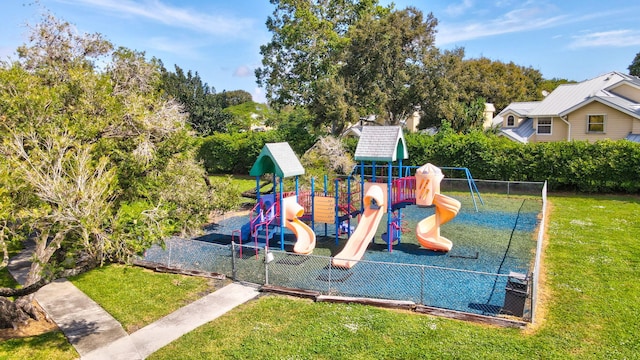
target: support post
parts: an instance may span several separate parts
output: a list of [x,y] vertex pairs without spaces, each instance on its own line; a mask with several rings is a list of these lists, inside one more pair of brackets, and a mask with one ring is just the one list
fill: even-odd
[[311,227],[314,232],[315,232],[315,179],[313,176],[311,179],[311,195],[310,193],[311,199],[311,215],[310,213],[311,221]]
[[340,225],[339,216],[339,180],[337,179],[336,178],[334,182],[335,186],[335,203],[334,207],[335,219],[335,244],[338,245],[339,243],[339,229]]
[[[391,233],[392,211],[392,162],[388,162],[388,175],[387,184],[388,188],[387,211],[387,235],[390,240]],[[388,240],[388,251],[391,252],[392,250],[392,242]]]
[[[281,250],[284,251],[284,231],[285,223],[284,225],[285,217],[283,203],[283,180],[281,176],[279,179],[279,192],[280,214],[280,236]],[[268,238],[266,241],[267,245],[268,243]]]

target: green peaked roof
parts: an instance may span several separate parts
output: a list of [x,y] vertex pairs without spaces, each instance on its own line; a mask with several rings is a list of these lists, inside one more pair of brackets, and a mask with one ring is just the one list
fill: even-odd
[[354,157],[356,161],[371,161],[394,162],[400,159],[408,159],[408,153],[401,126],[364,126],[356,149]]
[[271,143],[265,144],[258,157],[254,163],[250,171],[250,176],[261,176],[267,173],[273,173],[280,177],[284,178],[298,175],[302,175],[306,172],[295,153],[287,142],[283,142],[281,143]]

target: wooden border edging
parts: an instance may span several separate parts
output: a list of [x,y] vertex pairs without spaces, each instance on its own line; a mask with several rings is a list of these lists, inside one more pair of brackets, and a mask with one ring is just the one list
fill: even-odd
[[385,308],[410,310],[417,313],[471,322],[491,325],[509,328],[516,328],[523,329],[527,327],[528,323],[524,321],[500,317],[495,317],[477,314],[474,314],[422,305],[417,304],[412,301],[351,297],[322,295],[317,291],[306,290],[272,285],[264,285],[260,287],[260,291],[312,299],[317,302],[345,303],[343,304],[354,303]]
[[264,292],[269,292],[281,294],[286,295],[296,296],[304,298],[316,299],[320,294],[319,292],[315,291],[284,287],[280,286],[268,285],[264,285],[259,289]]
[[478,323],[482,323],[504,327],[525,329],[528,323],[523,321],[509,319],[462,312],[458,311],[439,308],[422,305],[417,305],[414,310],[416,312],[442,317],[473,322]]
[[143,260],[133,259],[133,265],[134,265],[149,269],[157,272],[178,274],[182,275],[203,277],[222,280],[226,279],[226,275],[218,273],[194,270],[188,270],[182,269],[163,266],[156,263]]
[[411,301],[395,300],[384,299],[366,298],[348,297],[336,296],[320,295],[316,299],[317,302],[347,303],[355,303],[386,308],[402,309],[413,310],[416,306],[415,302]]

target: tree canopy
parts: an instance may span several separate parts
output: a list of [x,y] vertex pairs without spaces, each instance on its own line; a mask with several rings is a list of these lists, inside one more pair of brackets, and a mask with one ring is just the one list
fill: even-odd
[[[164,96],[160,87],[162,74],[158,62],[145,60],[144,53],[114,46],[98,34],[77,34],[69,23],[47,14],[32,30],[29,42],[18,49],[18,61],[0,63],[0,190],[0,244],[6,257],[7,244],[29,239],[35,243],[30,271],[25,286],[47,282],[69,270],[78,271],[110,261],[124,261],[172,233],[197,233],[216,203],[216,193],[206,185],[204,169],[195,160],[195,143],[187,125],[187,116],[182,105]],[[11,326],[35,314],[31,310],[31,294],[12,301],[0,296],[1,310],[12,309],[0,326]],[[13,291],[2,291],[9,297]]]
[[635,56],[632,62],[629,66],[628,68],[630,76],[631,75],[636,76],[640,76],[640,52],[638,52]]
[[[426,15],[412,6],[398,11],[393,4],[384,8],[375,1],[330,0],[315,2],[304,2],[292,0],[271,0],[276,7],[273,15],[267,19],[267,27],[272,34],[271,42],[261,47],[262,65],[256,72],[258,84],[264,87],[270,104],[277,108],[289,105],[304,106],[315,116],[315,126],[328,126],[335,135],[349,122],[353,123],[361,117],[374,114],[389,124],[396,124],[418,109],[422,110],[424,120],[421,126],[436,125],[445,119],[453,123],[475,111],[480,98],[493,103],[500,110],[513,101],[536,100],[541,98],[542,74],[534,69],[484,58],[464,60],[464,49],[441,51],[435,47],[437,20],[431,13]],[[474,123],[473,118],[462,123]]]

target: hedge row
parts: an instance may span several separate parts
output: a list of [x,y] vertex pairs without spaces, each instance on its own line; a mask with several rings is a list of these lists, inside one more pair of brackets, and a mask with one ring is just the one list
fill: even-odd
[[466,135],[446,134],[431,136],[408,134],[406,138],[410,164],[417,166],[430,162],[439,166],[465,167],[469,168],[474,178],[519,181],[547,181],[551,190],[575,190],[583,192],[617,192],[636,193],[640,191],[640,144],[622,140],[618,141],[604,140],[591,143],[580,141],[519,144],[502,137],[490,136],[478,132]]
[[[627,141],[565,142],[522,144],[516,143],[503,137],[489,136],[479,132],[463,135],[445,131],[433,136],[418,134],[409,134],[405,136],[409,158],[404,164],[418,166],[430,162],[437,166],[468,167],[475,179],[484,179],[522,181],[548,181],[551,190],[575,190],[583,192],[617,192],[636,193],[640,192],[640,144]],[[224,173],[247,174],[265,143],[287,140],[274,131],[261,133],[217,134],[204,139],[200,151],[200,157],[209,173]],[[356,141],[347,141],[347,148],[354,152]]]
[[206,169],[209,174],[243,174],[247,175],[253,164],[259,155],[265,143],[279,142],[284,141],[281,135],[274,131],[266,132],[221,133],[219,133],[204,138],[200,147],[198,157],[202,161]]

